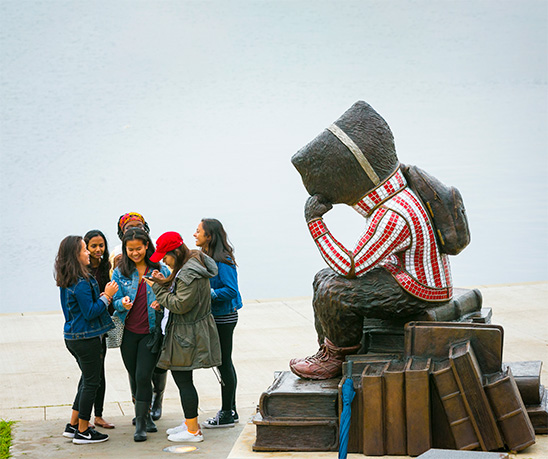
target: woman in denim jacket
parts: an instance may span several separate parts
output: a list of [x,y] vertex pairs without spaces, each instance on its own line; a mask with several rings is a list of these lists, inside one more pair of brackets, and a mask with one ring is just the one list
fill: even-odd
[[238,420],[238,414],[236,410],[236,393],[237,377],[235,368],[232,361],[233,335],[238,319],[238,311],[242,306],[242,301],[239,290],[235,258],[225,230],[220,221],[216,219],[205,218],[199,223],[195,233],[196,245],[201,248],[203,252],[213,258],[218,268],[218,274],[210,280],[211,290],[211,309],[214,317],[220,340],[222,357],[222,364],[218,367],[223,383],[221,387],[222,407],[215,417],[208,419],[202,424],[204,428],[214,428],[233,427]]
[[55,280],[60,289],[60,300],[65,319],[64,332],[65,345],[78,363],[81,373],[78,389],[72,408],[71,420],[66,427],[63,436],[70,438],[77,444],[86,444],[106,441],[109,436],[100,433],[89,427],[92,408],[101,379],[102,355],[101,336],[114,327],[108,312],[108,305],[119,288],[115,282],[108,282],[103,293],[99,294],[99,287],[96,281],[89,273],[88,266],[90,262],[89,252],[81,236],[68,236],[61,242],[55,262]]
[[115,313],[125,324],[121,348],[121,354],[129,377],[132,395],[135,402],[135,441],[146,441],[148,432],[156,432],[157,428],[152,419],[149,412],[152,396],[152,375],[158,359],[162,336],[160,325],[163,313],[151,288],[144,282],[143,277],[150,276],[153,270],[158,270],[166,276],[170,275],[167,267],[151,261],[150,257],[154,251],[154,245],[147,232],[140,228],[130,228],[125,233],[122,240],[122,260],[113,273],[113,279],[120,287],[114,298]]

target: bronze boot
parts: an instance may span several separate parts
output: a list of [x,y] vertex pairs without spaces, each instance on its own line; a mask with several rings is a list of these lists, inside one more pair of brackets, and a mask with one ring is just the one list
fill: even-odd
[[358,352],[361,346],[360,344],[354,346],[342,348],[333,344],[329,339],[325,338],[319,350],[315,355],[301,359],[292,359],[290,362],[290,368],[293,373],[304,379],[313,379],[320,380],[333,378],[342,375],[342,365],[345,360],[345,356],[351,354]]

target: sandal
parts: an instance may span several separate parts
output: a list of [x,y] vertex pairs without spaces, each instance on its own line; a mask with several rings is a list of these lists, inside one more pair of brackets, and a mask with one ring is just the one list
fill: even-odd
[[95,424],[99,427],[106,429],[114,429],[115,427],[115,425],[104,420],[105,419],[100,418],[96,418],[95,420]]

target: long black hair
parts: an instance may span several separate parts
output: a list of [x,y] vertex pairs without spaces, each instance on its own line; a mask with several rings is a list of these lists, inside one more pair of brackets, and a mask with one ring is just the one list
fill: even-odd
[[132,273],[136,268],[135,264],[128,256],[126,247],[128,241],[138,240],[142,241],[144,245],[148,244],[145,256],[145,262],[149,269],[156,269],[160,270],[160,264],[152,262],[150,259],[155,250],[154,245],[148,233],[144,230],[140,228],[129,228],[124,234],[122,240],[122,258],[118,266],[118,268],[123,276],[128,278],[131,277]]
[[66,237],[61,241],[56,259],[54,265],[54,277],[58,287],[66,288],[75,284],[81,278],[89,279],[89,273],[87,267],[83,266],[79,259],[80,252],[82,248],[83,237],[72,235]]
[[211,218],[203,218],[201,221],[205,235],[211,237],[207,249],[203,251],[217,262],[221,262],[227,264],[236,266],[236,262],[234,254],[234,247],[229,243],[227,234],[223,226],[219,220]]
[[[106,284],[110,281],[110,274],[111,264],[109,260],[109,254],[107,241],[105,235],[99,230],[95,229],[87,232],[84,237],[84,240],[89,251],[89,244],[90,240],[94,237],[100,237],[103,239],[105,246],[105,250],[99,265],[96,270],[96,279],[98,282],[101,291],[105,289]],[[89,269],[92,270],[91,264]]]

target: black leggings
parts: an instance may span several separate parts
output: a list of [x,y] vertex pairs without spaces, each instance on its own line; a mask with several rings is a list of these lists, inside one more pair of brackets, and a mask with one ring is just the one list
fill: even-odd
[[152,398],[152,387],[151,378],[158,359],[159,354],[152,352],[147,345],[150,340],[151,334],[137,334],[125,329],[121,346],[121,353],[124,364],[128,372],[132,394],[135,398],[135,400],[150,403]]
[[101,341],[99,337],[87,339],[65,340],[66,347],[75,358],[82,373],[76,396],[73,403],[72,409],[79,412],[78,418],[84,420],[89,421],[91,416],[92,407],[95,399],[97,390],[100,384],[102,363],[104,359],[102,355]]
[[102,353],[101,379],[95,398],[94,405],[95,417],[102,417],[103,412],[106,389],[105,366],[106,352],[107,348],[106,343],[106,339],[105,335],[101,335]]
[[192,370],[188,371],[172,371],[172,374],[180,393],[180,397],[183,410],[186,419],[192,419],[198,417],[198,405],[199,401],[197,392],[193,382],[193,375]]
[[[107,349],[105,335],[100,336],[101,342],[102,353],[101,372],[101,377],[99,386],[96,392],[94,403],[94,409],[96,417],[102,417],[104,406],[104,402],[106,390],[105,368],[106,350]],[[79,383],[79,390],[83,383],[83,379],[81,376]]]
[[218,368],[221,375],[222,383],[221,389],[222,401],[222,410],[225,411],[235,410],[236,408],[235,398],[236,394],[237,378],[236,372],[232,360],[233,338],[233,333],[237,323],[222,324],[216,324],[220,341],[222,363]]

